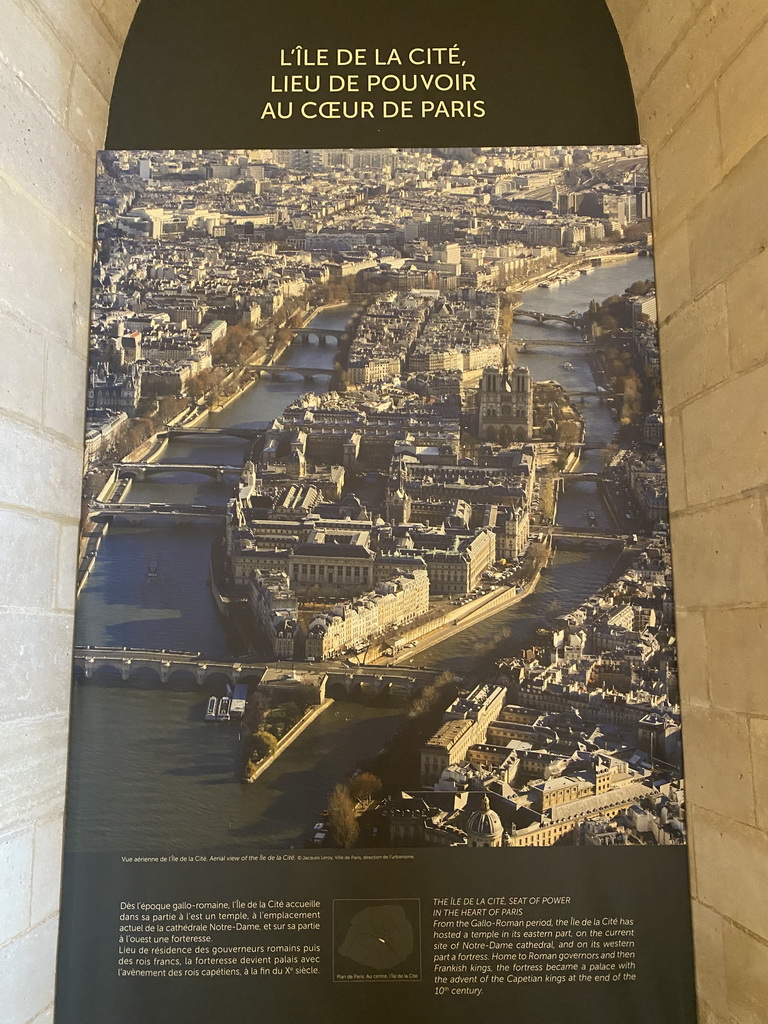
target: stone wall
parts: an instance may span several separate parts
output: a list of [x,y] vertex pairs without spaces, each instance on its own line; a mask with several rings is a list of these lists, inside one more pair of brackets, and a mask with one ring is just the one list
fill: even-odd
[[[768,997],[768,692],[761,660],[768,651],[768,581],[765,534],[768,524],[768,413],[762,400],[768,368],[768,209],[763,192],[768,176],[768,7],[760,0],[608,0],[622,38],[636,94],[642,134],[651,151],[671,505],[685,719],[696,947],[703,1024],[755,1024],[764,1018]],[[2,799],[0,818],[0,970],[5,1024],[50,1021],[64,781],[86,351],[94,152],[104,137],[111,82],[137,0],[0,0],[0,90],[5,111],[0,152],[0,340],[5,358],[0,386],[0,433],[5,469],[0,487],[0,523],[3,529],[0,640],[5,659],[0,720]]]
[[0,938],[1,1016],[4,1024],[51,1021],[57,922],[71,648],[84,407],[95,150],[104,137],[112,79],[135,4],[132,0],[93,3],[83,0],[0,0],[0,92],[3,110],[0,156],[0,357],[0,442],[4,460],[0,489],[1,573],[4,584],[0,598],[0,647],[4,655],[0,707]]
[[766,554],[768,459],[768,211],[768,6],[755,0],[643,0],[608,0],[624,45],[636,97],[642,138],[650,148],[665,415],[684,724],[697,976],[702,1024],[753,1024],[766,1019],[768,996],[768,691],[764,660],[768,654],[768,576]]

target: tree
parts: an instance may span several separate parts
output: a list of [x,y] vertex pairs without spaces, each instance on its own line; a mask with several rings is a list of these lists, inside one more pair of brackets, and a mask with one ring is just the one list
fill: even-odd
[[349,793],[353,800],[366,803],[378,797],[382,789],[382,784],[380,779],[372,773],[368,772],[362,772],[351,779],[348,785]]
[[458,692],[455,675],[446,669],[437,675],[433,682],[423,687],[417,695],[412,699],[411,706],[412,713],[416,715],[425,715],[437,708],[445,708],[456,696]]
[[208,392],[214,387],[215,379],[215,373],[210,369],[206,369],[199,372],[196,376],[189,380],[186,390],[189,397],[195,400],[199,400],[205,397]]
[[304,711],[296,702],[289,702],[281,705],[281,709],[285,718],[287,726],[290,728],[294,725],[303,717]]
[[278,742],[275,736],[265,730],[261,729],[252,736],[252,751],[250,760],[254,762],[260,761],[274,754],[278,746]]
[[557,425],[557,440],[559,443],[572,444],[582,441],[582,425],[580,421],[573,419],[564,419]]
[[354,845],[359,835],[359,825],[354,812],[355,805],[347,787],[340,783],[333,789],[328,802],[328,822],[332,837],[339,847],[347,849]]
[[547,544],[541,541],[535,541],[530,543],[527,554],[527,557],[530,562],[533,574],[547,565],[550,557],[550,550]]
[[225,336],[213,344],[212,351],[212,358],[215,365],[230,365],[243,366],[261,346],[259,342],[260,336],[255,334],[253,328],[248,324],[241,322],[229,327]]
[[250,695],[247,704],[243,723],[247,736],[253,736],[262,729],[265,717],[269,704],[264,695],[257,690]]
[[638,280],[629,285],[625,290],[625,294],[632,296],[639,296],[646,295],[653,290],[655,283],[652,279],[647,279],[645,280]]

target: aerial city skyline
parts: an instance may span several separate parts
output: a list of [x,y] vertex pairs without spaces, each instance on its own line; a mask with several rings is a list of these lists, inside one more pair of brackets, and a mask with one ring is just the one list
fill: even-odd
[[[70,843],[77,847],[189,845],[184,807],[207,802],[206,846],[515,846],[678,844],[686,839],[647,158],[641,146],[422,150],[321,150],[104,153],[99,162],[79,595]],[[148,753],[126,772],[121,750],[128,732]],[[132,808],[125,825],[113,822],[115,787]],[[93,780],[93,761],[108,750],[107,779]],[[225,781],[215,800],[194,784]]]

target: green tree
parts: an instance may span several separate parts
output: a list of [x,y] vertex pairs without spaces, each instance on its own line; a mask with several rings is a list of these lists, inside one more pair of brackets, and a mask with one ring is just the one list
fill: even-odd
[[654,288],[655,282],[649,278],[645,280],[639,280],[634,282],[625,289],[625,294],[632,296],[639,296],[646,295]]
[[252,736],[252,751],[250,760],[254,762],[260,761],[274,754],[278,746],[278,742],[274,735],[262,728]]

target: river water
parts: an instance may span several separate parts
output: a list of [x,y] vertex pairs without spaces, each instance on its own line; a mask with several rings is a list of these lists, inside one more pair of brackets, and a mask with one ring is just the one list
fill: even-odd
[[[385,746],[405,715],[402,706],[349,700],[336,702],[251,786],[234,781],[233,770],[237,744],[236,730],[202,721],[206,692],[139,679],[126,684],[107,674],[74,686],[67,841],[69,850],[159,851],[236,850],[300,845],[331,791],[362,759]],[[77,644],[199,651],[210,657],[236,658],[244,653],[242,640],[230,632],[217,612],[207,585],[209,552],[215,525],[161,521],[162,525],[114,525],[103,542],[93,572],[80,597],[76,627]],[[420,666],[468,673],[492,658],[516,654],[534,639],[536,631],[604,585],[616,556],[599,551],[559,551],[534,595],[417,657]],[[564,314],[621,291],[633,281],[653,276],[652,260],[632,259],[605,267],[555,289],[526,292],[523,307]],[[270,421],[307,386],[299,377],[293,380],[262,379],[227,408],[209,417],[207,426],[249,426]],[[225,505],[233,481],[217,482],[190,472],[170,472],[133,485],[130,500]],[[583,352],[566,344],[527,352],[518,356],[537,380],[556,379],[576,390],[594,388],[591,373]],[[172,441],[161,461],[178,464],[242,464],[247,443],[229,438]],[[611,523],[592,483],[569,484],[559,507],[558,523],[585,527],[587,509],[596,512],[600,526]],[[589,443],[610,442],[616,426],[607,409],[590,400],[583,408]],[[566,327],[523,320],[515,322],[515,337],[573,342],[579,334]],[[336,348],[292,345],[280,360],[289,365],[333,366]],[[344,327],[352,310],[336,306],[318,313],[312,323],[319,327]],[[585,455],[581,469],[601,469],[602,455],[598,452]],[[148,579],[147,568],[156,562],[158,575]],[[324,390],[328,384],[320,377],[314,390]]]

